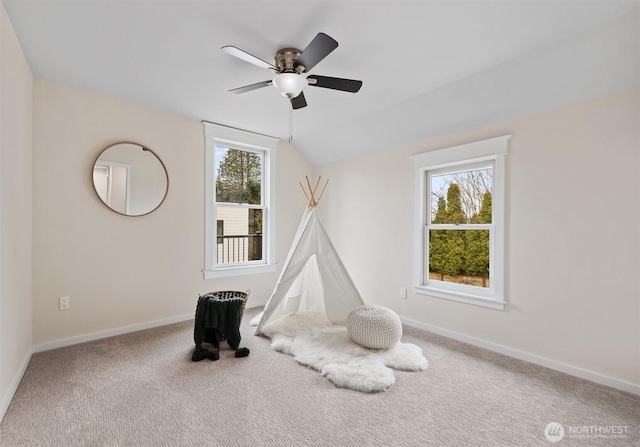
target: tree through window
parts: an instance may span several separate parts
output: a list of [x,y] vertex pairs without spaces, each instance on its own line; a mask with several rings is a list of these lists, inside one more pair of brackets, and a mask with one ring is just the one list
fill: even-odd
[[429,171],[431,199],[431,222],[428,241],[429,247],[428,274],[430,279],[479,287],[488,287],[490,272],[490,230],[482,224],[492,224],[491,196],[492,186],[492,165],[480,168],[453,172]]
[[216,151],[219,161],[219,167],[217,168],[216,185],[216,202],[231,202],[236,203],[261,204],[262,161],[260,154],[236,149],[231,149],[217,146]]

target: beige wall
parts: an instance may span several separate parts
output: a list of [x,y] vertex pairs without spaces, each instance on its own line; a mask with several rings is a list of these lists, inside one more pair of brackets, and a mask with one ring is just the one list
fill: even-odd
[[6,410],[31,353],[32,339],[32,272],[31,268],[32,248],[32,75],[5,11],[4,6],[0,2],[0,420]]
[[[198,294],[219,289],[251,290],[249,306],[261,305],[266,302],[277,279],[277,273],[213,280],[203,280],[204,254],[204,131],[202,123],[37,78],[34,82],[34,253],[33,272],[34,308],[33,317],[35,346],[130,326],[140,325],[193,314]],[[103,148],[118,141],[133,141],[149,147],[162,159],[168,171],[169,189],[165,202],[154,213],[139,217],[125,217],[110,211],[99,200],[92,186],[92,169],[95,158]],[[312,169],[292,145],[281,143],[277,151],[277,255],[279,264],[283,263],[304,207],[304,201],[296,182]],[[58,297],[70,295],[70,310],[58,311]]]
[[[442,137],[317,169],[316,173],[331,178],[331,185],[323,200],[322,213],[328,229],[365,302],[389,306],[401,316],[473,338],[640,386],[640,205],[640,90],[634,90]],[[414,200],[413,169],[411,155],[506,134],[513,134],[507,159],[506,260],[506,311],[499,311],[412,293]],[[399,287],[409,287],[408,300],[399,299]]]

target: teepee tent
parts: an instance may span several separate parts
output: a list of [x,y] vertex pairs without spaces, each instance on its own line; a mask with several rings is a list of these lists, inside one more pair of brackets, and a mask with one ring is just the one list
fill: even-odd
[[317,206],[327,184],[325,184],[317,200],[315,196],[320,181],[319,177],[313,189],[307,177],[308,195],[301,183],[301,186],[308,200],[308,204],[275,288],[266,306],[255,333],[260,335],[265,325],[288,313],[299,311],[314,312],[324,312],[331,322],[344,324],[350,311],[354,308],[364,304],[360,295],[338,255],[320,219]]

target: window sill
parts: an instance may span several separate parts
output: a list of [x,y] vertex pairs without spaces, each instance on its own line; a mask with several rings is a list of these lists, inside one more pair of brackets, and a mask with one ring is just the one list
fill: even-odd
[[425,286],[414,286],[415,293],[426,295],[438,298],[471,304],[494,309],[503,310],[506,303],[503,301],[474,295],[452,292]]
[[260,264],[262,265],[244,266],[237,266],[229,267],[207,270],[203,270],[204,279],[212,279],[228,277],[240,276],[276,272],[276,264]]

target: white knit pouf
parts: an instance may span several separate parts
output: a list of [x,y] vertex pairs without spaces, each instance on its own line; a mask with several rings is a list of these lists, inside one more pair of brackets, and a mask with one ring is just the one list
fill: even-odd
[[400,341],[402,334],[402,326],[401,321],[397,314],[385,307],[374,305],[362,305],[352,310],[347,318],[346,324],[348,332],[352,340],[356,343],[367,348],[374,349],[388,349],[394,346]]

